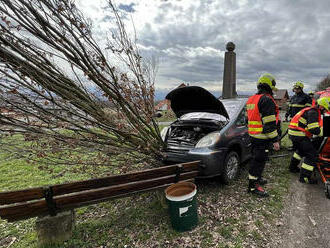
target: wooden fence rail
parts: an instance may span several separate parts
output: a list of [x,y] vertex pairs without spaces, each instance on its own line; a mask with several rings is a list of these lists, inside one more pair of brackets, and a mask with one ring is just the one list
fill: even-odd
[[0,217],[11,222],[37,216],[41,216],[49,214],[53,216],[59,212],[105,201],[113,198],[122,197],[132,194],[166,187],[175,182],[182,181],[192,180],[198,175],[199,165],[199,160],[194,162],[172,165],[154,169],[114,176],[55,185],[47,187],[42,187],[6,192],[0,192],[0,205],[5,205],[0,207]]

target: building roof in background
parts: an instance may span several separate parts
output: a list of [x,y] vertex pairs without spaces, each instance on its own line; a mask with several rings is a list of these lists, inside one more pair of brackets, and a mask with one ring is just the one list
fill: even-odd
[[181,88],[187,86],[185,83],[181,83],[178,87],[177,85],[177,88]]
[[287,89],[277,89],[279,90],[275,91],[273,96],[275,100],[279,100],[285,98],[289,99],[289,97]]
[[155,110],[158,111],[166,111],[171,109],[170,102],[170,101],[166,99],[161,101],[155,106]]

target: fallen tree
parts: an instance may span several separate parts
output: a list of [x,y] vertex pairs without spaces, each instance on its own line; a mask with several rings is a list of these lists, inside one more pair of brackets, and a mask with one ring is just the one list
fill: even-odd
[[[99,45],[93,36],[92,25],[77,8],[73,0],[0,0],[0,97],[2,110],[0,116],[1,130],[8,134],[22,133],[25,139],[32,142],[29,150],[24,150],[14,142],[2,143],[2,149],[11,149],[17,155],[29,158],[54,155],[52,162],[57,163],[66,156],[58,156],[62,152],[74,151],[83,153],[92,152],[96,154],[89,163],[108,164],[110,156],[119,155],[125,160],[132,158],[142,161],[148,159],[159,159],[162,155],[161,150],[163,143],[160,136],[158,126],[154,119],[154,83],[157,64],[152,60],[147,61],[142,58],[135,40],[130,38],[126,31],[119,12],[111,0],[108,1],[108,10],[113,20],[107,41]],[[73,163],[72,158],[61,163]]]

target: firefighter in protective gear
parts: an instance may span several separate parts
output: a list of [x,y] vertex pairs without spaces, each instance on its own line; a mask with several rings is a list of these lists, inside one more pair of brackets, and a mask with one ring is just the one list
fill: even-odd
[[252,159],[250,163],[249,176],[248,192],[261,197],[267,197],[268,193],[260,186],[268,182],[262,178],[262,175],[268,155],[267,151],[272,142],[275,150],[279,150],[278,135],[276,121],[279,118],[278,109],[272,96],[273,94],[272,90],[275,89],[276,82],[274,76],[268,73],[264,73],[258,80],[257,85],[258,93],[250,97],[247,102],[248,126],[248,132],[251,139],[252,147]]
[[298,81],[293,85],[293,90],[295,93],[295,95],[290,99],[290,103],[286,114],[285,115],[286,120],[289,118],[287,117],[293,118],[298,112],[304,108],[312,106],[312,98],[308,95],[303,92],[304,85],[302,82]]
[[316,106],[316,99],[314,97],[314,93],[315,92],[311,91],[307,94],[311,97],[312,101],[312,107]]
[[[304,109],[297,113],[291,121],[289,127],[288,135],[291,140],[293,144],[295,151],[291,159],[289,170],[294,173],[300,171],[300,176],[299,181],[303,183],[308,183],[312,184],[317,182],[316,180],[311,178],[313,171],[317,161],[318,153],[311,140],[312,136],[315,135],[322,136],[322,120],[321,115],[328,111],[329,111],[329,99],[325,97],[320,97],[317,101],[317,105],[314,107],[309,107]],[[304,160],[301,166],[301,168],[299,171],[298,165],[304,156]]]

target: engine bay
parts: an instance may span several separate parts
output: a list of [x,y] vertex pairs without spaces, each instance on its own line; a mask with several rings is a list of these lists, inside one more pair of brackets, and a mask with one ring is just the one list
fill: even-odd
[[201,122],[191,121],[179,121],[172,124],[169,131],[167,138],[167,142],[173,145],[176,143],[180,144],[184,143],[187,145],[195,146],[199,140],[208,134],[212,132],[221,130],[225,126],[227,122],[213,121],[205,121]]

